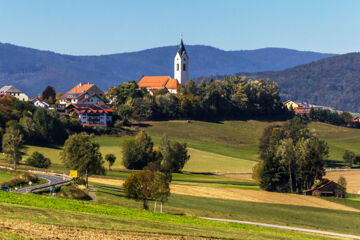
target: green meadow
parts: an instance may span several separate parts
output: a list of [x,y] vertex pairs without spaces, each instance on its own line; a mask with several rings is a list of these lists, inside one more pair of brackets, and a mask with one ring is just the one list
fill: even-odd
[[[163,135],[167,134],[170,140],[174,140],[188,143],[191,158],[183,170],[193,172],[251,172],[258,159],[257,146],[260,137],[264,128],[271,124],[283,124],[283,122],[270,122],[250,120],[251,121],[228,121],[217,123],[194,121],[190,123],[182,121],[147,122],[138,125],[151,135],[155,144],[158,145]],[[309,125],[312,132],[328,142],[330,149],[329,159],[326,163],[328,167],[339,167],[343,166],[342,156],[346,150],[351,150],[360,155],[360,129],[341,127],[323,123],[314,122]],[[117,169],[123,169],[122,162],[121,146],[125,140],[134,136],[99,136],[94,139],[100,144],[103,155],[110,153],[116,154],[117,160],[112,168]],[[54,164],[53,169],[58,169],[62,164],[58,153],[62,150],[62,146],[36,146],[26,145],[24,149],[25,155],[23,159],[26,159],[33,151],[38,151],[49,157]]]
[[[99,229],[138,232],[167,234],[185,236],[203,237],[227,239],[330,239],[320,236],[313,236],[309,234],[246,225],[234,223],[226,223],[210,221],[188,216],[183,216],[176,214],[157,213],[116,205],[101,203],[86,202],[27,194],[25,195],[4,192],[0,192],[0,208],[1,214],[0,218],[21,219],[21,221],[31,222],[45,224],[54,224],[62,226],[66,226]],[[0,236],[5,236],[11,233],[0,232]],[[17,239],[18,235],[13,235],[11,239]],[[51,214],[48,213],[51,208]]]
[[15,174],[7,172],[0,171],[0,185],[1,187],[1,183],[5,182],[11,179],[15,176]]
[[[164,207],[164,212],[175,215],[198,216],[241,220],[293,226],[332,231],[343,233],[347,233],[360,234],[360,220],[358,212],[353,212],[301,206],[301,210],[299,210],[299,206],[267,203],[263,203],[240,201],[219,199],[182,195],[172,194]],[[98,203],[117,205],[141,209],[142,205],[141,202],[137,202],[125,198],[121,187],[102,184],[93,184],[97,190]],[[341,198],[338,203],[340,203],[360,210],[360,202],[356,202]],[[331,201],[338,201],[336,198],[327,198]]]

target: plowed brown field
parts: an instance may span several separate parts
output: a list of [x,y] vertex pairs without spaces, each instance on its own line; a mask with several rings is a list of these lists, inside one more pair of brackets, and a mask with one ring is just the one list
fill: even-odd
[[331,171],[327,172],[325,177],[332,180],[336,182],[338,181],[339,177],[343,176],[346,179],[347,183],[347,192],[350,193],[358,193],[356,192],[360,191],[360,170],[351,170],[345,171],[347,170],[343,171]]
[[154,240],[184,240],[207,239],[205,238],[169,235],[156,234],[140,233],[129,232],[111,231],[95,229],[90,229],[70,227],[53,225],[49,225],[34,223],[25,222],[17,220],[7,219],[0,219],[0,230],[2,230],[10,232],[14,232],[20,235],[36,239],[59,240],[115,240],[113,239],[122,240],[141,240],[145,239]]
[[[231,200],[235,200],[255,202],[259,202],[281,204],[296,205],[331,209],[340,210],[360,212],[359,210],[339,204],[328,201],[317,197],[293,194],[279,193],[251,190],[225,188],[207,187],[191,185],[173,184],[171,186],[171,192],[175,194],[189,195],[193,196],[224,199]],[[93,182],[117,186],[122,186],[124,181],[115,179],[95,178],[89,178],[89,182]]]

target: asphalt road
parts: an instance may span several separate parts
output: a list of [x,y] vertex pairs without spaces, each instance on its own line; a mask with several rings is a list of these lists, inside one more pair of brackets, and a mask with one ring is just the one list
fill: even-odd
[[344,234],[332,232],[317,230],[302,228],[285,226],[281,225],[268,224],[255,222],[243,221],[227,219],[212,218],[202,217],[202,219],[210,220],[214,221],[229,222],[244,224],[251,225],[267,227],[283,229],[288,230],[305,232],[319,234],[344,238],[353,239],[360,239],[360,236],[352,235],[348,234]]
[[41,189],[48,188],[51,186],[57,185],[69,182],[68,178],[67,180],[66,178],[64,181],[62,177],[45,175],[37,174],[36,175],[40,178],[42,178],[48,180],[48,183],[34,186],[30,187],[22,188],[14,191],[12,192],[22,193],[26,193],[31,192],[35,190],[39,190]]

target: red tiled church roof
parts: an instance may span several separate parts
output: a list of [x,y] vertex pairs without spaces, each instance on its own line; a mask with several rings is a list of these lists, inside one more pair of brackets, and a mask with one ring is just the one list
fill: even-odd
[[138,86],[140,87],[156,89],[161,89],[165,88],[170,89],[178,89],[176,88],[180,85],[177,79],[173,79],[169,76],[143,76],[139,82],[138,81]]
[[177,89],[180,84],[179,83],[177,79],[169,79],[165,86],[167,89]]

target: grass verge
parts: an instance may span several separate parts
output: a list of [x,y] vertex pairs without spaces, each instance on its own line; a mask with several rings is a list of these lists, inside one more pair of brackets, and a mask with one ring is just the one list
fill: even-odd
[[324,239],[324,238],[301,233],[295,233],[288,231],[270,229],[233,223],[228,223],[214,222],[196,218],[149,212],[145,211],[117,206],[85,202],[70,200],[36,196],[31,194],[23,195],[11,193],[0,193],[0,209],[2,213],[1,218],[23,219],[23,220],[43,223],[54,224],[102,229],[109,229],[113,230],[151,232],[193,236],[240,239],[246,238],[247,239]]

